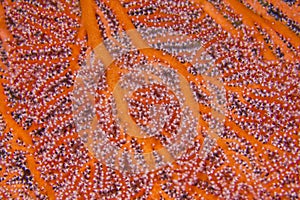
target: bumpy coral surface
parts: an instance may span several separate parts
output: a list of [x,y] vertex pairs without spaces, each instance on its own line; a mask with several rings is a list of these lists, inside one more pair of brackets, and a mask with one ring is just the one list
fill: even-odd
[[300,3],[293,0],[174,0],[170,1],[150,0],[57,0],[25,1],[1,0],[0,8],[0,199],[300,199],[299,165],[300,161],[299,139],[300,127],[300,74]]

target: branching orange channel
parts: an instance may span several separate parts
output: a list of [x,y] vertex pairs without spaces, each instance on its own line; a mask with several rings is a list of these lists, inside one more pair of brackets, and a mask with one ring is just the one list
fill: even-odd
[[[0,169],[0,199],[300,199],[300,151],[299,147],[300,135],[300,76],[300,3],[294,0],[174,0],[170,1],[146,0],[60,0],[40,1],[2,0],[0,4]],[[82,121],[78,121],[84,110],[94,106],[95,115],[90,111]],[[76,104],[83,99],[90,103],[77,108]]]

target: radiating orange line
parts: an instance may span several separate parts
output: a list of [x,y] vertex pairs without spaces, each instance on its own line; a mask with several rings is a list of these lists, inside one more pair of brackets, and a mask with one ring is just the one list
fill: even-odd
[[291,44],[297,47],[300,45],[300,38],[283,24],[275,20],[270,21],[259,16],[251,10],[247,9],[245,5],[236,0],[223,0],[228,3],[229,3],[230,7],[231,7],[239,14],[243,16],[243,23],[250,26],[254,26],[255,22],[260,24],[260,25],[268,30],[269,30],[268,34],[274,35],[274,39],[276,43],[280,43],[280,40],[275,38],[276,34],[273,30],[278,32],[290,39]]
[[80,0],[80,4],[82,12],[82,22],[87,32],[89,46],[93,47],[94,48],[96,47],[103,41],[99,30],[96,18],[95,3],[91,0]]

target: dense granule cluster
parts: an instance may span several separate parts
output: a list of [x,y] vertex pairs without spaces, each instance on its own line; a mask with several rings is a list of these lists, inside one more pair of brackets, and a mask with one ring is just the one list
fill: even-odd
[[0,159],[0,199],[148,199],[299,199],[299,115],[300,111],[299,64],[300,45],[299,30],[299,5],[296,1],[252,0],[134,1],[118,0],[20,1],[3,0],[0,4]]

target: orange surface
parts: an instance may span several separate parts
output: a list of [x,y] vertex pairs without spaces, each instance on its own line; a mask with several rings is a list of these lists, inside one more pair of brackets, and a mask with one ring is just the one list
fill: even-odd
[[[300,197],[299,162],[299,102],[299,60],[300,48],[299,25],[299,3],[289,4],[283,1],[269,0],[267,6],[256,1],[246,0],[251,8],[236,0],[225,0],[217,4],[206,0],[156,2],[110,1],[77,0],[30,3],[5,0],[0,5],[0,45],[2,58],[0,64],[0,199],[18,198],[47,199],[116,199],[189,199],[265,199],[278,197],[282,199],[296,199]],[[171,164],[151,172],[134,175],[127,175],[102,163],[94,155],[91,149],[83,144],[74,124],[71,98],[76,76],[92,52],[105,65],[108,89],[97,92],[105,97],[102,105],[106,105],[122,74],[128,73],[128,69],[121,69],[121,63],[114,60],[107,46],[102,43],[110,38],[117,44],[116,34],[126,32],[133,45],[138,49],[139,53],[153,63],[162,63],[173,68],[190,83],[198,87],[203,97],[199,96],[197,134],[193,142],[194,146],[190,148],[179,159],[169,158]],[[202,74],[195,75],[190,72],[194,62],[205,64],[206,60],[179,62],[182,52],[177,55],[152,47],[161,37],[161,42],[171,41],[179,43],[189,38],[201,40],[202,46],[197,55],[207,52],[216,57],[213,64],[222,73],[217,78]],[[217,113],[211,104],[206,104],[205,96],[213,95],[207,82],[217,85],[222,81],[226,92],[225,114]],[[160,149],[162,155],[168,155],[163,142],[151,137],[138,139],[137,144],[141,145],[145,153]],[[141,26],[146,29],[155,27],[180,32],[180,36],[158,36],[152,41],[144,40]],[[224,129],[221,134],[209,126],[209,120],[218,117],[224,120]],[[123,139],[127,140],[120,151],[131,148],[129,141],[133,138],[129,135],[112,138],[111,142],[117,142]],[[204,156],[203,148],[206,136],[214,139],[214,144]],[[282,13],[279,21],[271,15],[270,3]],[[138,13],[149,6],[153,9],[150,14]],[[113,116],[107,116],[108,124],[114,124]],[[295,24],[294,29],[287,24],[289,19]],[[172,134],[165,131],[161,133],[168,137]],[[152,158],[149,153],[148,165]],[[146,106],[145,100],[139,99]],[[107,135],[112,132],[107,129]]]

